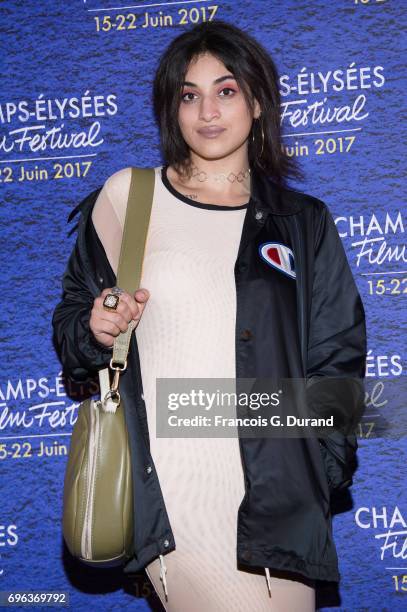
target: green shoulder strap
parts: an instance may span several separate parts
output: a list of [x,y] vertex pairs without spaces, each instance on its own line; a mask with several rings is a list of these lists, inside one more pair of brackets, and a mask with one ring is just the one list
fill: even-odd
[[[153,168],[137,168],[133,167],[122,238],[116,285],[129,293],[133,294],[135,290],[139,288],[142,275],[142,269],[153,198],[155,173]],[[111,363],[115,369],[124,370],[126,366],[127,357],[132,333],[136,322],[131,321],[126,332],[122,333],[115,338]]]

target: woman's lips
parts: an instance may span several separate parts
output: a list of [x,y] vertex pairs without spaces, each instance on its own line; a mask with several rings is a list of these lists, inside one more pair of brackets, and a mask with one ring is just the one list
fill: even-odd
[[226,130],[224,129],[226,128],[216,127],[205,127],[207,128],[202,128],[198,130],[199,134],[206,138],[215,138],[221,133]]

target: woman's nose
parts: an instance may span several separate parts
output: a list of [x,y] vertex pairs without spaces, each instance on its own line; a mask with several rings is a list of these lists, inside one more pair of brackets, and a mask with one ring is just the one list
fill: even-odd
[[220,116],[220,113],[217,100],[210,96],[207,97],[203,96],[201,100],[200,109],[200,119],[207,121],[209,121]]

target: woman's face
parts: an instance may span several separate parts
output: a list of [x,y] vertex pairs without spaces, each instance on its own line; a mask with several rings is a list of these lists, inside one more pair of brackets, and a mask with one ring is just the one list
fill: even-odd
[[221,159],[240,149],[247,151],[247,141],[253,121],[253,117],[257,118],[260,113],[259,103],[255,100],[254,116],[252,115],[242,91],[233,76],[223,63],[211,54],[203,54],[191,62],[186,74],[184,82],[178,116],[179,125],[184,139],[193,152],[204,159]]

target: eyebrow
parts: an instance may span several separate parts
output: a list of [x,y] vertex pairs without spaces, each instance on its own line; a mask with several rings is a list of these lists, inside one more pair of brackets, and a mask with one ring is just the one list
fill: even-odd
[[[223,81],[231,79],[236,80],[234,76],[232,75],[225,75],[215,79],[213,83],[216,84],[223,82]],[[195,83],[189,81],[185,81],[184,80],[183,85],[197,87],[199,86]]]

